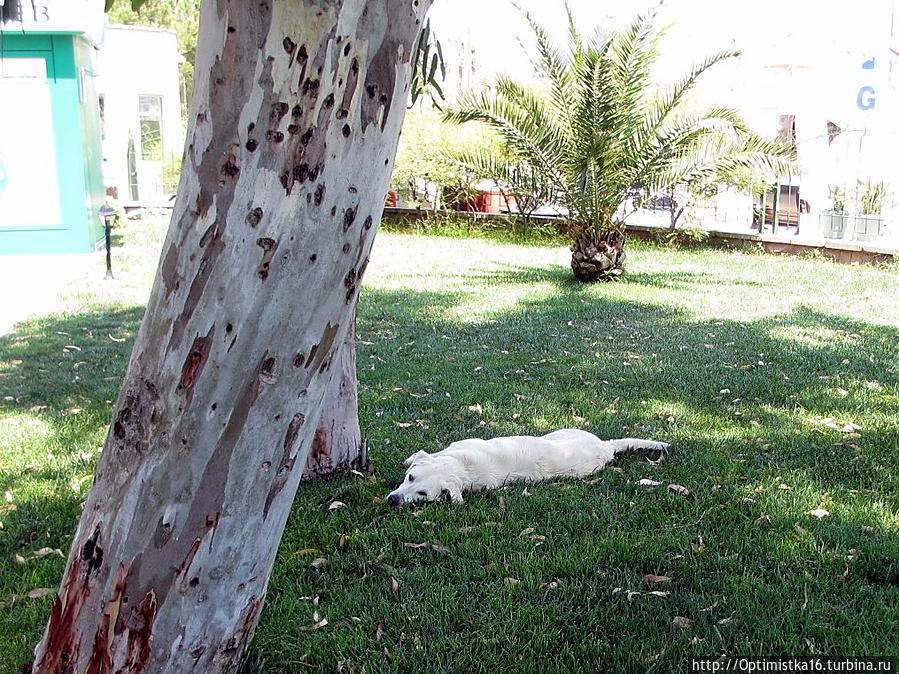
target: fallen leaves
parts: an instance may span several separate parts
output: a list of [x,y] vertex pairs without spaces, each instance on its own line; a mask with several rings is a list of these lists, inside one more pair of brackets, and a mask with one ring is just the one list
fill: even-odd
[[834,418],[828,417],[815,422],[826,427],[840,432],[849,434],[852,433],[856,433],[861,430],[864,430],[862,426],[850,422],[841,424],[836,422]]
[[635,481],[635,485],[639,486],[654,487],[662,486],[661,482],[645,478]]
[[670,581],[670,577],[663,575],[646,574],[643,578],[646,582],[653,583],[659,583],[666,582]]
[[346,507],[346,503],[337,500],[330,502],[328,509],[329,511],[333,511],[342,508]]
[[669,484],[668,489],[683,496],[690,499],[693,495],[693,491],[681,485],[677,484]]
[[814,509],[805,512],[804,514],[817,519],[821,519],[830,515],[830,512],[822,508]]
[[673,619],[671,624],[675,627],[682,629],[686,629],[690,628],[694,625],[694,621],[688,618],[681,616],[675,616]]
[[667,591],[643,591],[627,590],[617,587],[612,590],[612,595],[625,594],[627,601],[632,602],[637,596],[644,595],[664,598],[670,596],[671,593]]
[[[302,631],[311,631],[319,629],[328,625],[328,621],[326,618],[322,618],[322,619],[310,625],[304,626],[300,626],[295,629]],[[317,613],[313,616],[313,620],[315,620],[317,615]]]
[[445,553],[449,553],[451,549],[439,543],[433,543],[429,542],[423,543],[413,543],[407,542],[403,545],[408,548],[417,550],[428,549],[438,552]]
[[45,547],[33,552],[30,556],[26,557],[15,553],[14,558],[17,564],[23,565],[31,560],[44,558],[49,556],[56,555],[64,559],[65,557],[61,550]]
[[0,608],[7,608],[13,606],[15,603],[24,599],[36,599],[55,593],[55,590],[51,588],[35,588],[22,595],[13,595],[9,597],[0,597]]

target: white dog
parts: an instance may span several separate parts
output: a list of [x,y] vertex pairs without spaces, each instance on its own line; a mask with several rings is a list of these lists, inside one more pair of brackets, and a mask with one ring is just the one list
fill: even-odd
[[444,495],[455,503],[462,503],[462,491],[493,489],[515,481],[536,482],[556,477],[583,477],[602,469],[620,452],[637,449],[647,449],[667,453],[668,443],[632,438],[605,441],[586,431],[574,429],[562,429],[540,437],[528,436],[497,437],[489,440],[468,439],[452,443],[444,450],[431,454],[421,450],[407,458],[404,463],[408,467],[403,483],[386,497],[389,505],[398,506],[411,501],[433,501]]

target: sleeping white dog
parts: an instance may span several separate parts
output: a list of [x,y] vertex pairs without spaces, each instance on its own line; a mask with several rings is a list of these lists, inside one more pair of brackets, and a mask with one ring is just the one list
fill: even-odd
[[455,442],[433,455],[421,450],[407,458],[404,463],[408,468],[402,484],[388,495],[387,503],[395,507],[411,501],[434,501],[444,495],[455,503],[463,502],[462,491],[493,489],[514,481],[537,482],[556,477],[583,477],[602,469],[618,454],[625,451],[642,449],[658,451],[663,455],[667,453],[669,443],[632,438],[605,441],[586,431],[575,429],[565,429],[552,432],[540,437],[528,436],[497,437],[489,440],[469,439]]

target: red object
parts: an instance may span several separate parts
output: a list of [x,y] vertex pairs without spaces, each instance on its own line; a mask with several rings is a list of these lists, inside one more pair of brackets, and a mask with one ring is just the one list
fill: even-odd
[[385,205],[388,207],[396,207],[398,202],[398,195],[396,190],[390,189],[392,190],[388,190],[386,197]]
[[479,190],[474,199],[473,210],[484,213],[500,213],[504,200],[501,193],[497,190],[489,190],[483,191]]

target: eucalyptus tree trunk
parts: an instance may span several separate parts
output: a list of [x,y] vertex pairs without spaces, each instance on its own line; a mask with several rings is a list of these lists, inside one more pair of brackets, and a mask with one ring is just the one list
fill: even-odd
[[100,674],[104,672],[234,672],[255,630],[281,534],[308,455],[315,450],[320,414],[352,323],[357,293],[380,217],[402,121],[411,71],[410,54],[430,0],[203,0],[192,112],[178,197],[154,287],[123,383],[92,488],[80,518],[59,593],[43,637],[35,651],[34,671]]
[[623,227],[601,232],[587,228],[572,228],[571,265],[575,277],[582,282],[592,282],[612,280],[622,275],[625,257],[625,238]]
[[347,335],[333,370],[333,375],[329,389],[323,401],[322,408],[311,451],[308,456],[301,479],[307,481],[334,475],[355,468],[364,469],[367,465],[367,454],[362,438],[359,424],[356,367],[355,311]]

